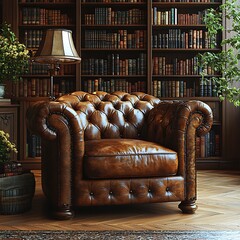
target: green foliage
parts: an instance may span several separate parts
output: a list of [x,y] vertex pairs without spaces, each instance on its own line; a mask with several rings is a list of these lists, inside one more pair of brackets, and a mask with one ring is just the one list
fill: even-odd
[[[222,100],[226,98],[236,106],[240,106],[240,91],[239,87],[236,87],[240,81],[240,7],[237,2],[237,0],[226,0],[225,4],[222,4],[219,9],[209,9],[205,17],[205,21],[208,32],[210,37],[214,39],[217,33],[224,30],[228,33],[229,37],[221,40],[222,51],[216,53],[210,52],[206,52],[202,54],[199,54],[199,65],[202,69],[201,77],[205,80],[207,76],[207,72],[206,69],[210,66],[214,70],[220,73],[221,77],[212,77],[211,79],[215,85],[217,96]],[[224,16],[231,21],[232,24],[231,29],[224,29],[222,22],[222,16]],[[211,47],[213,48],[217,45],[214,41]]]
[[19,43],[15,35],[11,30],[9,25],[5,23],[1,27],[0,32],[0,83],[2,83],[6,80],[7,81],[17,81],[21,79],[21,75],[22,75],[28,71],[29,58],[28,51],[25,46],[24,44]]
[[9,161],[10,152],[12,151],[16,153],[17,153],[17,150],[15,144],[10,142],[9,139],[9,134],[4,132],[3,130],[0,130],[0,162],[4,162]]

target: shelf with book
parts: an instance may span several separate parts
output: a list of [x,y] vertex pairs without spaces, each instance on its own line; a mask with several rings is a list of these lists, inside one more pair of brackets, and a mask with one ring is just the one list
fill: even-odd
[[[53,67],[46,64],[42,64],[36,63],[32,60],[39,46],[43,36],[46,30],[52,28],[62,28],[72,30],[74,42],[76,43],[77,36],[76,29],[77,22],[76,24],[77,0],[20,0],[13,4],[15,4],[14,8],[16,12],[17,19],[15,23],[19,41],[25,44],[29,51],[31,58],[29,66],[29,71],[27,75],[22,76],[22,80],[12,86],[12,97],[13,101],[19,103],[20,107],[20,141],[21,149],[19,153],[19,158],[23,163],[31,168],[39,168],[41,148],[40,139],[28,132],[26,127],[25,116],[28,106],[37,101],[45,100],[49,100],[50,92],[50,68]],[[77,86],[76,77],[76,72],[77,70],[75,65],[60,65],[53,74],[54,83],[53,84],[53,93],[55,97],[75,91]]]
[[[154,51],[159,52],[196,52],[196,50],[197,49],[183,48],[155,48],[151,51],[156,52]],[[218,52],[221,50],[219,49],[215,48],[217,49],[203,48],[205,49],[198,49],[197,51],[200,52],[207,52],[211,51],[214,52]]]
[[83,90],[91,92],[99,90],[105,90],[108,92],[117,90],[121,90],[129,92],[136,90],[147,92],[147,86],[146,80],[147,76],[147,22],[146,18],[147,14],[147,6],[146,1],[120,1],[116,2],[112,1],[101,1],[103,2],[85,1],[81,1],[81,55],[82,59],[81,70],[81,85]]
[[191,9],[193,6],[199,8],[203,8],[203,7],[207,8],[211,7],[218,6],[221,4],[221,1],[217,0],[205,0],[204,2],[201,0],[194,0],[196,1],[188,0],[170,0],[172,1],[166,0],[152,0],[153,5],[157,6],[158,5],[164,6],[165,5],[169,7],[175,6],[184,8]]
[[[206,103],[212,108],[214,116],[214,121],[212,129],[205,137],[196,137],[197,159],[202,169],[208,161],[217,166],[223,155],[222,149],[223,127],[224,126],[223,119],[224,103],[220,102],[216,95],[213,82],[209,81],[203,82],[201,78],[201,70],[198,66],[198,54],[207,51],[217,52],[221,50],[221,45],[216,45],[213,49],[211,43],[213,39],[209,38],[204,22],[204,16],[208,8],[212,7],[216,8],[220,6],[221,2],[217,1],[194,2],[186,1],[177,1],[167,2],[163,0],[153,0],[151,8],[151,42],[152,72],[151,76],[152,82],[152,94],[164,100],[180,99],[183,100],[200,100]],[[208,76],[218,76],[217,72],[208,67]],[[220,42],[221,36],[216,34],[217,42]]]

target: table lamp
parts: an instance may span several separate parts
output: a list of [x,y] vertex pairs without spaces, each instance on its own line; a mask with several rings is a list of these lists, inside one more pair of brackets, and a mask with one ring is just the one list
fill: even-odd
[[75,64],[79,63],[81,59],[76,51],[72,37],[72,31],[64,29],[48,29],[45,34],[35,55],[33,61],[44,64],[50,64],[49,70],[50,74],[50,98],[51,100],[55,98],[53,94],[53,79],[54,71],[59,69],[59,64]]

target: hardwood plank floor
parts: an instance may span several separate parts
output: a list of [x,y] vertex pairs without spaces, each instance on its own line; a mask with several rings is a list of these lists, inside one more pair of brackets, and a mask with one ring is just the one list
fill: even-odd
[[94,207],[83,208],[72,220],[64,221],[57,221],[48,218],[45,200],[41,188],[40,171],[34,171],[36,182],[36,192],[33,201],[33,205],[31,211],[17,215],[0,215],[0,230],[143,230],[147,229],[152,230],[231,230],[235,229],[240,230],[240,172],[232,171],[211,171],[202,170],[198,172],[198,209],[195,214],[191,215],[182,214],[178,207],[178,202],[172,203],[149,204],[129,206],[120,206],[102,207],[92,208]]

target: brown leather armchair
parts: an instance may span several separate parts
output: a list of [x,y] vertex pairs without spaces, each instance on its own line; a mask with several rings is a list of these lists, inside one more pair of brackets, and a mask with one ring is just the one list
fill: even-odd
[[72,217],[75,208],[83,206],[147,203],[160,202],[181,201],[179,208],[185,213],[195,213],[196,207],[195,136],[205,134],[210,130],[212,123],[212,112],[208,105],[199,101],[162,101],[150,95],[138,92],[132,93],[116,92],[111,94],[104,92],[98,92],[94,94],[78,91],[61,97],[54,101],[38,102],[28,108],[27,115],[28,128],[32,133],[40,135],[42,140],[42,185],[44,193],[51,205],[54,217],[60,219],[68,219]]

